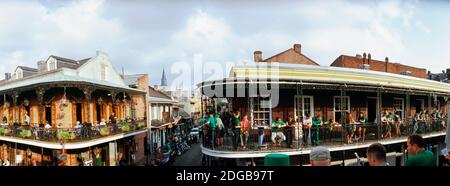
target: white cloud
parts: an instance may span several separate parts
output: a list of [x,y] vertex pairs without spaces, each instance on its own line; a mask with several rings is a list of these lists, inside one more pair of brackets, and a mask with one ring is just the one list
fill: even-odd
[[[122,30],[120,24],[116,21],[102,17],[102,9],[103,1],[87,0],[70,2],[61,7],[50,9],[35,1],[30,2],[18,1],[10,1],[0,4],[0,40],[3,41],[0,45],[0,62],[3,72],[12,71],[15,65],[24,65],[35,67],[37,61],[43,59],[52,54],[75,58],[75,59],[94,56],[96,50],[108,50],[110,46],[117,45],[121,42]],[[17,51],[22,51],[20,57],[16,56]]]

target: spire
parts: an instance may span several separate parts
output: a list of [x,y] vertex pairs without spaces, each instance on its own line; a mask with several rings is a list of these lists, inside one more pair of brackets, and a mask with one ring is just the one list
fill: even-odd
[[164,86],[162,87],[167,86],[167,79],[165,74],[165,70],[163,69],[161,81],[161,86]]

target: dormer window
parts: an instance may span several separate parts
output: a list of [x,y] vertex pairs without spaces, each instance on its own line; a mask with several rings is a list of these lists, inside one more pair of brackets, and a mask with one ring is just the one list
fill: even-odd
[[101,66],[101,80],[106,80],[107,74],[107,65],[103,64]]
[[57,69],[57,65],[56,60],[52,59],[54,60],[50,60],[48,63],[48,69],[49,71],[56,70]]
[[23,78],[23,70],[20,68],[18,68],[15,73],[15,79],[18,79]]

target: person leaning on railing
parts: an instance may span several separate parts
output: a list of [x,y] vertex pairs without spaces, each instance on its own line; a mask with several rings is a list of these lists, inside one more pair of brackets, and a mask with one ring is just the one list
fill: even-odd
[[366,142],[365,141],[366,129],[368,120],[365,116],[363,112],[360,112],[359,116],[358,117],[358,121],[360,124],[360,126],[358,130],[359,136],[362,140],[362,143]]
[[312,123],[312,119],[309,113],[306,113],[305,116],[305,118],[302,124],[302,128],[303,136],[302,134],[303,140],[303,146],[307,146],[308,142],[309,137],[310,138],[309,134],[310,136],[310,130]]
[[216,119],[214,116],[215,115],[211,112],[209,115],[209,116],[206,123],[208,124],[209,128],[208,134],[209,138],[209,142],[211,146],[211,147],[215,147],[215,140],[216,136],[215,133],[217,120]]
[[281,146],[281,142],[286,140],[286,138],[283,132],[283,128],[286,126],[285,122],[282,121],[280,117],[277,117],[275,121],[272,122],[272,141],[274,144],[274,146]]
[[238,147],[240,136],[241,129],[240,128],[240,113],[238,110],[234,115],[232,120],[233,128],[233,147],[236,151],[238,148]]
[[285,129],[286,141],[286,145],[287,143],[288,148],[292,148],[293,146],[292,147],[293,137],[293,130],[295,126],[295,121],[293,117],[289,115],[288,118]]
[[218,115],[217,113],[215,118],[217,122],[216,131],[216,144],[219,145],[223,145],[224,129],[224,125],[222,119],[221,120],[219,113]]
[[351,114],[348,112],[346,112],[346,122],[347,138],[347,142],[348,144],[352,144],[353,143],[353,139],[352,139],[354,134],[356,130],[355,126],[353,125],[356,123],[353,118]]
[[317,115],[312,118],[311,138],[311,142],[313,146],[318,146],[320,142],[319,141],[319,127],[323,125],[323,121],[322,117],[320,113],[317,114]]
[[241,144],[242,149],[246,149],[247,144],[250,130],[250,121],[248,119],[247,115],[244,115],[243,119],[244,120],[240,121],[240,126],[241,132],[240,136]]

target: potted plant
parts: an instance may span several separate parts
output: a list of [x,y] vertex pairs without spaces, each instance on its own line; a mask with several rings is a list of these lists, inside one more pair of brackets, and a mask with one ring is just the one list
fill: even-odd
[[31,137],[31,131],[29,130],[23,130],[18,134],[23,138],[27,138]]
[[76,138],[76,137],[75,133],[71,132],[60,131],[57,133],[57,137],[60,141],[61,139],[68,140],[72,140]]
[[128,124],[124,124],[124,126],[123,124],[121,128],[123,132],[127,132],[130,131],[130,126]]
[[141,129],[146,127],[146,126],[145,122],[139,122],[138,124],[138,128],[140,128]]
[[100,130],[100,135],[105,136],[109,135],[110,133],[109,129],[106,127],[101,127]]

